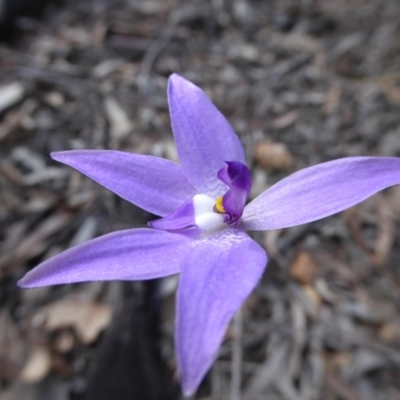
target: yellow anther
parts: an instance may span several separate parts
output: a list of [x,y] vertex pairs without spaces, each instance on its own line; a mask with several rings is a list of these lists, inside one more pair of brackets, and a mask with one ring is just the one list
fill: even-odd
[[215,211],[222,214],[225,213],[225,210],[222,203],[223,199],[223,196],[221,196],[217,198],[216,202],[214,208],[215,206]]

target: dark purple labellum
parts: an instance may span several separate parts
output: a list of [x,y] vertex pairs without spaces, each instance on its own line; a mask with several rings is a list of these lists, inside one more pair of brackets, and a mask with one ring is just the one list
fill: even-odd
[[221,201],[217,201],[215,212],[224,213],[224,222],[231,225],[236,225],[240,219],[250,191],[252,182],[250,171],[247,166],[239,162],[233,161],[227,161],[225,167],[220,170],[217,175],[220,180],[230,187],[229,189],[222,198],[222,208],[221,205]]

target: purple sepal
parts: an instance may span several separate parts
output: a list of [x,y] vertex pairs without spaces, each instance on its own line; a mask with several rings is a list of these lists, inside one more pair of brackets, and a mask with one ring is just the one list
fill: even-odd
[[45,261],[25,275],[19,282],[19,286],[29,288],[89,281],[136,280],[153,279],[173,274],[180,273],[184,258],[189,251],[195,237],[192,233],[188,234],[175,233],[149,229],[133,229],[114,232],[91,240],[75,247],[69,249]]
[[230,187],[229,189],[223,197],[222,204],[227,214],[227,218],[226,222],[230,224],[235,224],[241,216],[250,191],[252,182],[250,171],[246,165],[236,161],[226,161],[225,167],[220,170],[217,175],[220,180]]
[[186,228],[195,227],[195,214],[194,210],[193,199],[190,199],[175,211],[166,217],[151,221],[147,224],[152,228],[161,230],[172,231],[181,230]]
[[186,201],[194,196],[196,192],[185,176],[181,166],[177,163],[156,157],[111,150],[72,150],[52,153],[51,155],[53,159],[70,166],[79,171],[126,200],[152,213],[163,217],[170,214]]
[[227,228],[221,232],[207,238],[193,242],[183,264],[177,293],[176,344],[177,359],[183,388],[185,395],[192,395],[195,391],[217,355],[218,349],[221,343],[229,321],[256,285],[265,269],[267,258],[265,251],[242,230],[235,228]]
[[400,158],[390,157],[349,157],[319,164],[296,172],[277,183],[260,195],[245,207],[242,220],[244,229],[257,230],[265,230],[286,228],[310,222],[335,214],[355,205],[381,190],[400,183]]
[[181,165],[186,177],[196,189],[198,193],[203,193],[215,198],[221,195],[226,191],[226,187],[216,178],[217,171],[223,167],[224,160],[230,160],[245,163],[245,156],[243,148],[239,139],[226,119],[209,99],[201,89],[177,74],[172,74],[169,79],[168,94],[169,107],[173,132]]

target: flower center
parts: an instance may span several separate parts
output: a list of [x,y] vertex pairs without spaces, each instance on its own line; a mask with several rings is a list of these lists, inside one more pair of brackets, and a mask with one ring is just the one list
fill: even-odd
[[213,231],[224,228],[228,225],[236,226],[240,220],[251,186],[251,177],[249,169],[243,163],[232,161],[234,162],[226,162],[225,167],[220,170],[217,175],[220,180],[228,186],[227,192],[215,200],[207,194],[198,194],[186,202],[173,213],[163,218],[149,222],[151,228],[173,231],[196,227],[204,231]]
[[226,162],[225,167],[220,170],[217,175],[220,180],[226,184],[229,188],[225,195],[217,198],[214,208],[214,211],[224,215],[224,223],[231,225],[237,225],[243,212],[244,207],[251,188],[251,175],[247,166],[239,162],[233,162]]
[[214,206],[214,212],[218,213],[223,214],[226,212],[224,208],[222,203],[223,201],[223,196],[219,196],[216,201],[215,205]]

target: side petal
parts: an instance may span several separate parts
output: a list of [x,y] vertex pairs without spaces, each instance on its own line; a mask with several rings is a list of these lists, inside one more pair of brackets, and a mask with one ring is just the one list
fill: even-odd
[[176,342],[176,350],[182,385],[185,395],[190,395],[194,393],[214,360],[228,324],[232,317],[253,289],[259,280],[266,265],[267,259],[265,251],[243,231],[238,229],[227,229],[209,238],[195,242],[192,250],[185,261],[181,273],[177,299]]
[[187,200],[195,195],[196,191],[184,175],[180,165],[171,161],[153,156],[132,154],[125,152],[109,150],[73,150],[51,153],[52,158],[74,168],[126,200],[152,213],[162,216],[170,214]]
[[324,163],[298,171],[274,185],[259,196],[246,206],[242,217],[243,229],[264,230],[284,228],[299,225],[320,219],[342,211],[362,201],[383,189],[400,183],[400,158],[386,157],[351,157]]
[[228,188],[217,179],[217,172],[224,167],[224,161],[238,161],[245,164],[244,151],[239,139],[225,118],[212,103],[200,88],[176,74],[172,74],[169,80],[168,96],[171,120],[174,135],[181,164],[185,174],[189,180],[200,193],[207,194],[215,198],[223,194]]
[[183,260],[190,248],[192,241],[189,237],[175,233],[146,229],[134,229],[115,232],[102,236],[67,250],[41,264],[29,272],[19,281],[19,286],[27,288],[90,281],[127,280],[146,280],[166,276],[180,272]]

